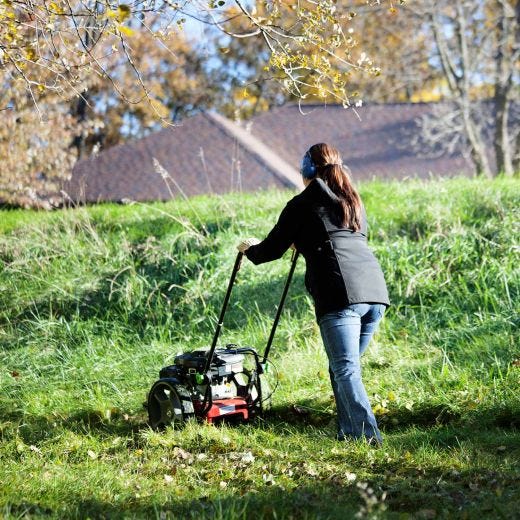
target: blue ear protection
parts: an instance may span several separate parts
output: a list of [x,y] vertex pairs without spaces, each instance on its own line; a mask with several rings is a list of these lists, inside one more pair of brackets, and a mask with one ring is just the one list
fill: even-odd
[[303,177],[307,179],[311,179],[315,177],[316,173],[316,167],[308,150],[302,158],[300,169],[300,172]]

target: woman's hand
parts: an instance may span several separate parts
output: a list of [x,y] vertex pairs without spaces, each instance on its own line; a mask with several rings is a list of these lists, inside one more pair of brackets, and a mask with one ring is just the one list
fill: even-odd
[[250,238],[243,240],[237,247],[237,248],[241,253],[245,253],[245,252],[250,246],[258,244],[260,242],[258,239],[254,238]]

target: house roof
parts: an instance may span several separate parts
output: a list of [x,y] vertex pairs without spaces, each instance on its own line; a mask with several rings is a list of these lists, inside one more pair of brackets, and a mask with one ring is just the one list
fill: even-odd
[[[112,147],[77,163],[73,169],[72,177],[64,189],[73,200],[87,202],[133,200],[141,201],[169,199],[180,194],[188,196],[204,193],[222,193],[230,191],[253,191],[258,189],[276,187],[294,188],[298,179],[298,171],[274,155],[265,153],[265,146],[234,123],[218,115],[205,113],[187,119],[177,125],[128,143]],[[154,164],[155,158],[167,174],[161,175]]]
[[319,142],[326,142],[334,145],[341,153],[344,163],[348,165],[354,178],[364,179],[374,177],[390,178],[427,177],[432,174],[444,176],[473,173],[473,167],[460,155],[443,155],[437,158],[420,153],[412,143],[413,139],[417,134],[417,120],[431,111],[433,105],[425,103],[414,104],[389,104],[373,105],[347,110],[338,105],[305,105],[300,108],[298,105],[287,105],[261,114],[254,118],[249,125],[251,133],[264,143],[290,164],[298,164],[304,152],[312,145]]
[[[358,108],[355,112],[336,105],[304,106],[288,105],[263,113],[240,125],[214,113],[203,113],[187,119],[177,125],[125,144],[115,146],[89,158],[79,161],[74,167],[71,181],[64,188],[73,200],[89,202],[131,200],[143,201],[169,199],[181,193],[188,196],[209,192],[248,191],[271,187],[294,188],[301,186],[301,180],[297,169],[302,155],[307,148],[317,142],[328,142],[338,148],[355,179],[376,177],[391,178],[403,178],[408,176],[451,175],[472,172],[472,168],[461,155],[443,156],[434,158],[422,156],[414,150],[411,141],[417,130],[417,119],[431,111],[430,104],[385,104]],[[154,157],[168,174],[163,177],[154,164]]]

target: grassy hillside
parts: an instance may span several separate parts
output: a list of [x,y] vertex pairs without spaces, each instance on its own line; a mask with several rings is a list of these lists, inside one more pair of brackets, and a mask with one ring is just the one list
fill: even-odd
[[[108,205],[47,213],[20,211],[0,212],[0,514],[17,519],[26,515],[68,518],[347,518],[351,517],[414,518],[513,518],[520,510],[520,413],[519,290],[520,182],[457,180],[366,184],[360,188],[368,211],[372,245],[385,271],[393,304],[363,362],[364,380],[385,436],[384,448],[375,451],[360,443],[343,444],[334,441],[334,408],[324,355],[310,300],[303,287],[303,260],[298,267],[273,348],[273,360],[281,374],[271,413],[251,425],[214,427],[192,423],[183,430],[154,433],[148,428],[142,403],[161,366],[171,363],[177,353],[209,344],[240,238],[265,235],[291,193],[276,192],[195,199],[161,204],[120,206]],[[221,341],[263,348],[289,263],[289,255],[279,261],[256,267],[244,261],[230,305]]]

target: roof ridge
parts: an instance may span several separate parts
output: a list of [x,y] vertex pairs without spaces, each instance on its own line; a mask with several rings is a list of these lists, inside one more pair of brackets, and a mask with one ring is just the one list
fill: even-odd
[[231,120],[215,112],[204,112],[207,117],[232,137],[238,141],[251,154],[262,163],[277,177],[285,184],[291,187],[301,189],[303,185],[301,177],[296,169],[274,152],[265,144],[259,139]]
[[293,109],[318,108],[326,109],[327,108],[332,108],[346,110],[353,108],[382,107],[405,106],[417,106],[421,105],[428,106],[439,105],[450,101],[451,100],[433,101],[419,101],[415,102],[407,101],[382,102],[378,101],[365,101],[364,99],[362,107],[355,107],[353,106],[345,108],[341,103],[323,103],[315,102],[301,103],[290,101],[280,105],[276,105],[265,111],[256,114],[250,119],[254,119],[258,116],[275,111],[289,108]]

